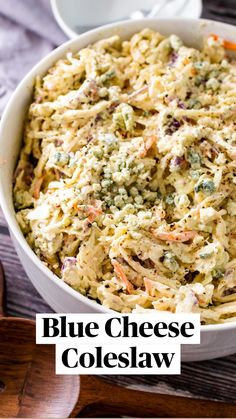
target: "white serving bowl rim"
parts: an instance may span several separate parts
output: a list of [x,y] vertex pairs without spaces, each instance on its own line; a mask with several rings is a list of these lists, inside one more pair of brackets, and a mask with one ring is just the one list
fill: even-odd
[[[56,282],[57,286],[61,288],[67,293],[73,296],[79,301],[83,302],[94,311],[106,313],[117,313],[116,311],[107,308],[101,305],[78,292],[65,283],[59,278],[47,267],[43,263],[36,255],[27,242],[14,215],[10,213],[6,200],[3,188],[0,181],[0,204],[7,223],[16,240],[25,253],[29,258],[50,281]],[[2,137],[2,133],[6,122],[11,114],[11,109],[14,102],[20,91],[27,88],[27,83],[31,82],[33,76],[39,72],[42,66],[50,59],[56,58],[57,61],[59,55],[63,56],[67,52],[80,41],[81,42],[87,38],[100,34],[108,29],[122,29],[125,25],[134,26],[138,21],[128,20],[102,26],[80,35],[76,39],[69,40],[58,47],[47,55],[34,66],[27,74],[19,84],[12,95],[3,113],[0,124],[0,138]],[[223,324],[219,324],[201,325],[201,332],[205,333],[210,332],[216,332],[222,330],[232,330],[236,329],[236,321]],[[173,24],[175,19],[140,19],[139,22],[145,21],[147,28],[149,23],[153,24],[173,21]],[[180,19],[185,24],[191,25],[191,21],[196,22],[196,19]],[[206,25],[212,21],[204,19],[201,19],[202,24]],[[224,23],[220,23],[221,26],[231,27],[233,26]]]

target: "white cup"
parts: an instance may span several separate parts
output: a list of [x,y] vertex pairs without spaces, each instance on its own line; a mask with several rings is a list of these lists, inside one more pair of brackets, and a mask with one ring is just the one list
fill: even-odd
[[72,32],[80,33],[91,28],[120,20],[129,18],[132,12],[139,10],[147,11],[151,10],[158,0],[51,0],[53,12],[59,24],[67,34],[71,37],[73,33],[68,33],[67,27],[72,28]]
[[201,15],[202,7],[202,0],[116,0],[51,0],[51,4],[54,16],[62,30],[71,38],[77,37],[79,33],[83,32],[108,23],[113,23],[120,20],[132,18],[139,18],[148,15],[148,12],[158,10],[158,13],[154,12],[159,18],[176,17],[197,18]]

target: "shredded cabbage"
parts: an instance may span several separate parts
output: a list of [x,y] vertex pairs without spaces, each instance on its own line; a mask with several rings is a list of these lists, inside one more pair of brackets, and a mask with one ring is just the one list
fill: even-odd
[[14,199],[17,219],[28,242],[40,259],[65,282],[79,292],[114,310],[125,312],[151,310],[177,312],[200,312],[203,324],[236,321],[236,138],[235,127],[236,63],[227,57],[223,44],[211,37],[205,40],[203,51],[186,47],[176,35],[167,37],[146,28],[126,42],[116,36],[103,40],[74,54],[69,53],[52,67],[45,76],[36,80],[34,96],[25,124],[24,141],[15,175],[14,186]]

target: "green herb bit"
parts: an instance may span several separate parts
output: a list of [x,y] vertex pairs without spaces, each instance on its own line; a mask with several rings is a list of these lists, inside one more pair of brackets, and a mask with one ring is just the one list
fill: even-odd
[[197,171],[192,170],[194,171],[190,171],[190,175],[192,179],[197,180],[199,179],[201,175],[200,171],[195,170]]
[[105,83],[110,80],[114,77],[115,77],[116,73],[114,70],[110,70],[112,71],[108,71],[105,73],[100,77],[100,81],[103,83]]
[[198,87],[202,84],[203,84],[204,80],[204,78],[200,76],[196,76],[195,79],[195,86]]
[[192,149],[189,149],[187,155],[187,161],[192,165],[190,166],[194,169],[199,169],[201,166],[201,159],[200,154]]
[[206,259],[211,258],[209,257],[213,256],[214,252],[203,252],[199,254],[199,256],[200,258],[205,260]]
[[165,267],[173,272],[176,272],[178,270],[179,266],[179,265],[174,256],[172,252],[166,251],[164,254],[163,264]]
[[218,269],[217,271],[216,269],[212,271],[212,277],[215,279],[219,279],[224,277],[224,275],[225,271],[223,270]]
[[188,102],[188,108],[191,109],[201,109],[202,106],[200,101],[194,98],[190,98]]
[[202,181],[195,186],[195,192],[198,193],[202,191],[203,193],[211,195],[216,189],[215,185],[213,181],[208,179],[203,179]]
[[59,166],[64,166],[68,164],[70,159],[70,155],[69,157],[68,153],[62,152],[57,151],[57,153],[56,151],[53,157],[54,163]]
[[171,194],[165,197],[167,198],[165,200],[168,205],[172,206],[176,205],[174,203],[174,195],[171,195]]

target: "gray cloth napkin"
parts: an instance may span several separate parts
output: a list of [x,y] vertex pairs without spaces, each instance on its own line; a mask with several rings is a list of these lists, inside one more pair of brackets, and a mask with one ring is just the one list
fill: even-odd
[[44,56],[57,46],[67,39],[56,23],[52,14],[49,0],[0,0],[0,116],[4,107],[15,87],[28,71]]

